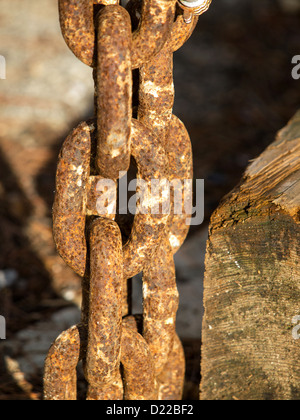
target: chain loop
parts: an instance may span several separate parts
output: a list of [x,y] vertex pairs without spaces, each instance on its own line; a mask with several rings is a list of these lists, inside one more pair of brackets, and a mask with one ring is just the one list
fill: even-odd
[[95,394],[95,390],[103,391],[107,385],[116,384],[118,389],[122,391],[122,381],[119,369],[120,365],[121,351],[122,315],[122,285],[123,275],[122,252],[122,241],[120,229],[115,222],[101,217],[94,220],[89,228],[90,266],[88,295],[89,299],[88,310],[88,336],[85,363],[85,376],[89,385],[87,397]]
[[[93,67],[95,63],[95,38],[94,15],[94,3],[98,5],[113,4],[119,3],[118,1],[92,0],[59,0],[60,22],[64,38],[67,44],[76,57],[89,66]],[[177,0],[143,0],[142,7],[142,11],[139,25],[132,35],[132,69],[138,68],[142,63],[147,61],[155,54],[156,54],[166,41],[174,19],[175,7]],[[130,0],[136,2],[136,0]]]
[[[53,228],[55,242],[59,253],[66,263],[80,276],[84,276],[87,267],[86,216],[91,216],[91,211],[87,212],[87,197],[91,183],[90,178],[90,164],[92,157],[91,151],[95,129],[93,123],[84,122],[74,129],[64,143],[59,159],[56,180],[56,191],[53,209]],[[144,214],[139,212],[135,215],[130,237],[123,247],[124,271],[124,276],[130,278],[142,271],[145,262],[150,256],[159,242],[169,218],[169,214],[152,214],[148,211]],[[151,190],[151,181],[157,179],[166,178],[168,173],[168,159],[163,148],[158,139],[151,132],[151,131],[133,118],[132,125],[131,152],[138,166],[137,178],[144,181],[147,186],[146,190]],[[96,209],[93,215],[99,216],[96,203],[90,204],[90,208]],[[144,203],[140,203],[141,208],[148,208],[147,196]],[[161,197],[161,201],[167,198]],[[163,206],[163,201],[159,202]]]
[[132,91],[131,50],[131,23],[129,14],[124,8],[118,5],[110,5],[103,8],[96,17],[98,37],[97,42],[96,91],[97,135],[97,155],[96,164],[101,175],[110,179],[118,179],[120,171],[127,171],[130,164],[130,147],[132,104],[131,105]]

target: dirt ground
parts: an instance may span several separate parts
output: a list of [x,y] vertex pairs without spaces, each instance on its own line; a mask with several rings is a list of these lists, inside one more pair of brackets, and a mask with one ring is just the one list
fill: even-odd
[[[6,80],[0,80],[0,313],[7,321],[6,340],[1,341],[0,379],[0,400],[40,399],[42,390],[42,365],[49,343],[78,316],[80,297],[80,280],[64,264],[56,253],[51,234],[51,207],[53,202],[56,161],[63,139],[78,122],[92,115],[93,91],[91,70],[76,60],[66,46],[60,33],[56,1],[33,2],[29,0],[0,0],[0,54],[6,58]],[[178,257],[178,285],[187,288],[186,305],[195,308],[194,313],[182,312],[189,329],[180,320],[179,333],[184,340],[187,362],[186,399],[198,399],[201,321],[200,317],[201,299],[193,288],[196,281],[201,286],[205,244],[195,248],[204,238],[210,216],[222,197],[237,184],[249,161],[259,155],[298,109],[300,82],[292,78],[292,57],[300,53],[299,12],[289,12],[273,0],[213,0],[210,11],[201,17],[195,32],[186,45],[175,54],[174,72],[176,95],[174,111],[186,125],[192,140],[194,155],[194,178],[205,180],[205,221],[203,225],[191,227],[185,250]]]

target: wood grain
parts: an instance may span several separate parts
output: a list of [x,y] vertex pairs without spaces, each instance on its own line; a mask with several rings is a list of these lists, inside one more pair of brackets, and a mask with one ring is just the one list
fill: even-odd
[[298,112],[285,128],[279,132],[276,139],[247,169],[239,185],[225,197],[211,219],[206,258],[206,270],[204,284],[204,301],[205,313],[203,321],[201,399],[291,400],[300,398],[300,370],[299,366],[300,342],[292,337],[293,317],[300,314],[300,158],[300,112]]

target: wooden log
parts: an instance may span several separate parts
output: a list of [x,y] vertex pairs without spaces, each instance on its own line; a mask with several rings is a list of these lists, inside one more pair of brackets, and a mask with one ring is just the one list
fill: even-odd
[[226,400],[231,399],[254,400],[287,400],[300,399],[300,341],[297,334],[296,318],[300,313],[300,110],[286,127],[279,132],[275,141],[247,169],[241,182],[230,194],[225,197],[211,218],[206,257],[206,270],[204,282],[204,313],[203,323],[200,400]]

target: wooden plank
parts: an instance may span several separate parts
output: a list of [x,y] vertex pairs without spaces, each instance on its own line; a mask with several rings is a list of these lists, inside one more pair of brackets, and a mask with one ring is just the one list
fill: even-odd
[[204,282],[204,304],[205,310],[203,326],[200,399],[242,399],[283,400],[300,399],[300,341],[293,337],[293,317],[300,316],[300,113],[299,111],[285,128],[279,132],[275,141],[247,169],[239,185],[225,197],[211,218],[206,258],[206,270]]

